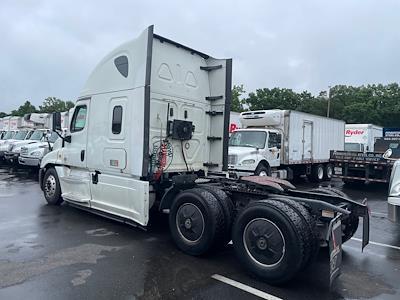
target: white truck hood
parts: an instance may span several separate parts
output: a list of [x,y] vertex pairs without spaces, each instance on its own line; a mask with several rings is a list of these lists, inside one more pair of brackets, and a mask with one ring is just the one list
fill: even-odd
[[39,143],[39,141],[31,140],[24,140],[22,141],[14,142],[10,145],[12,145],[12,152],[20,152],[22,147],[29,145],[35,144]]
[[236,155],[240,157],[241,156],[251,154],[251,153],[256,151],[256,148],[250,147],[231,146],[230,146],[228,152],[229,155]]

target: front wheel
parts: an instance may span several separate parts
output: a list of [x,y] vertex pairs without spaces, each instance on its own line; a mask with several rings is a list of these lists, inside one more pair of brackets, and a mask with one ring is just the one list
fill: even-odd
[[262,164],[258,165],[258,166],[255,171],[255,175],[258,176],[271,176],[271,169],[263,164]]
[[61,196],[61,188],[58,176],[56,170],[53,168],[49,168],[46,172],[43,181],[43,187],[44,195],[46,200],[49,205],[60,205],[63,201],[62,197]]

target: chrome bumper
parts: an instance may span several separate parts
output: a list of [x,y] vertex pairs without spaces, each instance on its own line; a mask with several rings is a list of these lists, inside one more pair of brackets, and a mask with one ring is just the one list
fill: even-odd
[[18,159],[18,160],[21,165],[34,166],[40,166],[40,164],[41,160],[38,158],[33,158],[21,157],[21,155]]

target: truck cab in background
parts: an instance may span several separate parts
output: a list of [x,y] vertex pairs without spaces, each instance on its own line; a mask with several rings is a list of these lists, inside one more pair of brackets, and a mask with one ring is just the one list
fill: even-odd
[[383,136],[383,128],[379,126],[372,124],[345,124],[345,144],[344,151],[369,152],[374,152],[374,148],[375,140]]
[[229,145],[229,151],[228,166],[235,171],[246,174],[248,172],[261,176],[267,176],[271,175],[271,168],[275,168],[280,166],[281,137],[282,138],[281,133],[277,130],[270,129],[270,130],[254,128],[255,129],[237,130],[231,135]]
[[310,180],[318,182],[331,179],[333,171],[329,159],[330,150],[337,149],[344,150],[344,122],[339,120],[331,119],[295,111],[283,110],[264,110],[245,112],[241,113],[240,117],[242,128],[234,131],[230,138],[229,146],[228,165],[231,177],[239,177],[248,175],[271,176],[290,180],[299,176],[306,175]]

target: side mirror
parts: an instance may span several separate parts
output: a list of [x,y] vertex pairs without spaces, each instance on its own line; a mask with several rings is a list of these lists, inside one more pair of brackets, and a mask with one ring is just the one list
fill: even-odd
[[52,114],[52,130],[55,131],[61,131],[61,114],[60,112],[56,112]]
[[383,155],[383,158],[388,160],[388,158],[389,160],[393,152],[392,149],[388,148],[390,149],[387,149]]

